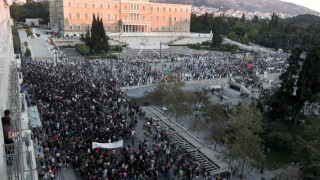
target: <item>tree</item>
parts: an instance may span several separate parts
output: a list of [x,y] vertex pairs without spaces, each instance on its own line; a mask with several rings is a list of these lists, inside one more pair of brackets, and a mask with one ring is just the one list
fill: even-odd
[[247,32],[243,37],[242,40],[243,43],[245,44],[249,44],[249,40]]
[[179,117],[187,116],[188,115],[192,115],[193,111],[192,108],[191,108],[194,101],[194,98],[192,93],[188,93],[184,91],[180,88],[176,87],[172,88],[171,89],[167,95],[165,96],[164,101],[167,108],[168,113],[174,116],[176,121],[177,121]]
[[273,12],[270,23],[269,24],[271,28],[277,28],[279,24],[279,19],[278,15],[277,15],[274,13]]
[[225,153],[232,158],[237,160],[241,169],[241,173],[240,178],[242,178],[245,165],[251,166],[257,166],[264,161],[264,155],[261,150],[261,146],[262,140],[259,135],[263,132],[262,123],[262,118],[256,103],[249,105],[247,101],[245,101],[238,106],[232,110],[231,121],[232,121],[230,125],[232,130],[232,132],[225,137],[226,146],[229,150]]
[[103,21],[101,17],[101,20],[98,15],[97,19],[94,13],[93,15],[93,19],[92,23],[91,30],[87,29],[85,34],[81,34],[81,41],[85,43],[86,45],[90,47],[90,49],[94,52],[101,52],[101,50],[108,51],[110,48],[108,41],[109,39],[105,32],[103,25]]
[[218,142],[223,141],[224,135],[225,137],[225,132],[228,126],[227,122],[228,118],[228,115],[223,105],[217,104],[212,104],[211,101],[205,101],[203,109],[204,114],[206,115],[206,119],[207,127],[210,127],[210,131],[207,137],[208,140],[213,140],[215,141],[215,145],[214,149],[215,151]]
[[148,99],[156,105],[160,105],[164,104],[166,106],[168,113],[174,116],[176,121],[180,117],[193,114],[192,113],[192,108],[191,108],[194,101],[194,96],[192,93],[188,93],[182,90],[182,88],[184,84],[181,80],[181,78],[178,74],[177,76],[170,74],[168,74],[164,80],[164,81],[158,84],[156,88],[152,91],[148,91],[144,94]]
[[161,106],[162,107],[164,103],[164,99],[168,93],[168,89],[166,88],[166,84],[162,81],[157,84],[157,86],[151,91],[146,91],[145,94],[146,98],[153,104],[157,106]]
[[31,55],[31,50],[28,48],[26,48],[25,56],[28,57],[32,56]]
[[295,85],[297,81],[299,71],[300,67],[300,63],[302,63],[301,55],[303,50],[299,49],[293,49],[292,54],[288,59],[289,66],[288,67],[286,71],[287,72],[282,73],[279,78],[281,81],[281,85],[279,89],[275,92],[273,96],[268,103],[271,109],[268,113],[270,119],[275,120],[279,119],[282,120],[286,120],[288,116],[289,117],[293,117],[300,112],[302,106],[301,105],[305,102],[301,103],[296,95],[295,90]]
[[10,6],[10,14],[13,19],[20,22],[25,21],[26,18],[39,18],[43,19],[43,24],[47,24],[49,21],[49,3],[47,2],[28,2],[30,3],[21,4],[23,5],[14,4]]
[[243,13],[241,18],[241,22],[245,22],[246,18],[245,19],[245,14]]
[[314,111],[307,116],[306,123],[304,126],[305,130],[301,138],[300,135],[297,139],[296,151],[295,156],[298,161],[302,164],[301,173],[303,178],[306,179],[310,180],[315,179],[319,179],[320,177],[320,123],[320,119],[319,115],[315,115]]
[[216,47],[220,46],[223,41],[222,37],[221,36],[222,26],[222,22],[223,20],[221,16],[217,17],[216,16],[213,20],[212,33],[213,33],[211,47]]

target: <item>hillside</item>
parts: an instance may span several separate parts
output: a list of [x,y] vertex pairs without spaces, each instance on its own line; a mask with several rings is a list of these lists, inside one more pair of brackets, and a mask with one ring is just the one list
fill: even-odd
[[155,2],[166,3],[189,4],[196,6],[203,6],[225,10],[233,9],[236,10],[242,10],[246,11],[251,12],[259,11],[265,13],[283,13],[292,15],[307,14],[311,14],[320,15],[320,12],[315,11],[302,6],[291,3],[285,2],[278,0],[151,0],[149,1]]

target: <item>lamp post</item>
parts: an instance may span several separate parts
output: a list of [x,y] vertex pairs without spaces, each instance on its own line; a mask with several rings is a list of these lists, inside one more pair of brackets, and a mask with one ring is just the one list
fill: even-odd
[[121,32],[119,35],[119,47],[118,45],[119,51],[119,55],[118,60],[120,60],[120,56],[121,48],[120,40]]
[[171,40],[169,46],[170,44],[170,60],[171,58],[171,51],[172,39],[172,33],[171,36]]
[[160,63],[161,61],[161,50],[162,46],[164,43],[160,41]]

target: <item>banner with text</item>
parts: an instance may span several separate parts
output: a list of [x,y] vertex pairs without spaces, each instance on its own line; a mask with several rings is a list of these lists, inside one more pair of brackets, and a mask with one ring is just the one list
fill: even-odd
[[107,149],[122,148],[123,146],[123,140],[121,140],[116,142],[110,143],[102,143],[92,142],[92,149],[101,148]]

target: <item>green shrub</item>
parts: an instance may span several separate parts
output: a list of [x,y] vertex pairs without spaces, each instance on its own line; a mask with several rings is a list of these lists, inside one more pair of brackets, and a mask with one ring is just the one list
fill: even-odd
[[105,54],[106,53],[103,49],[102,51],[101,49],[100,54]]
[[31,50],[28,48],[27,47],[25,54],[26,57],[30,57],[31,55]]
[[97,52],[95,50],[91,50],[91,54],[95,54]]
[[268,134],[266,138],[266,142],[268,145],[268,146],[284,150],[284,151],[292,149],[294,142],[293,138],[290,133],[286,132],[272,132]]
[[26,40],[24,43],[25,48],[26,47],[28,47],[28,42]]
[[89,47],[84,44],[76,44],[75,47],[76,51],[83,55],[86,55],[90,53],[90,47]]

